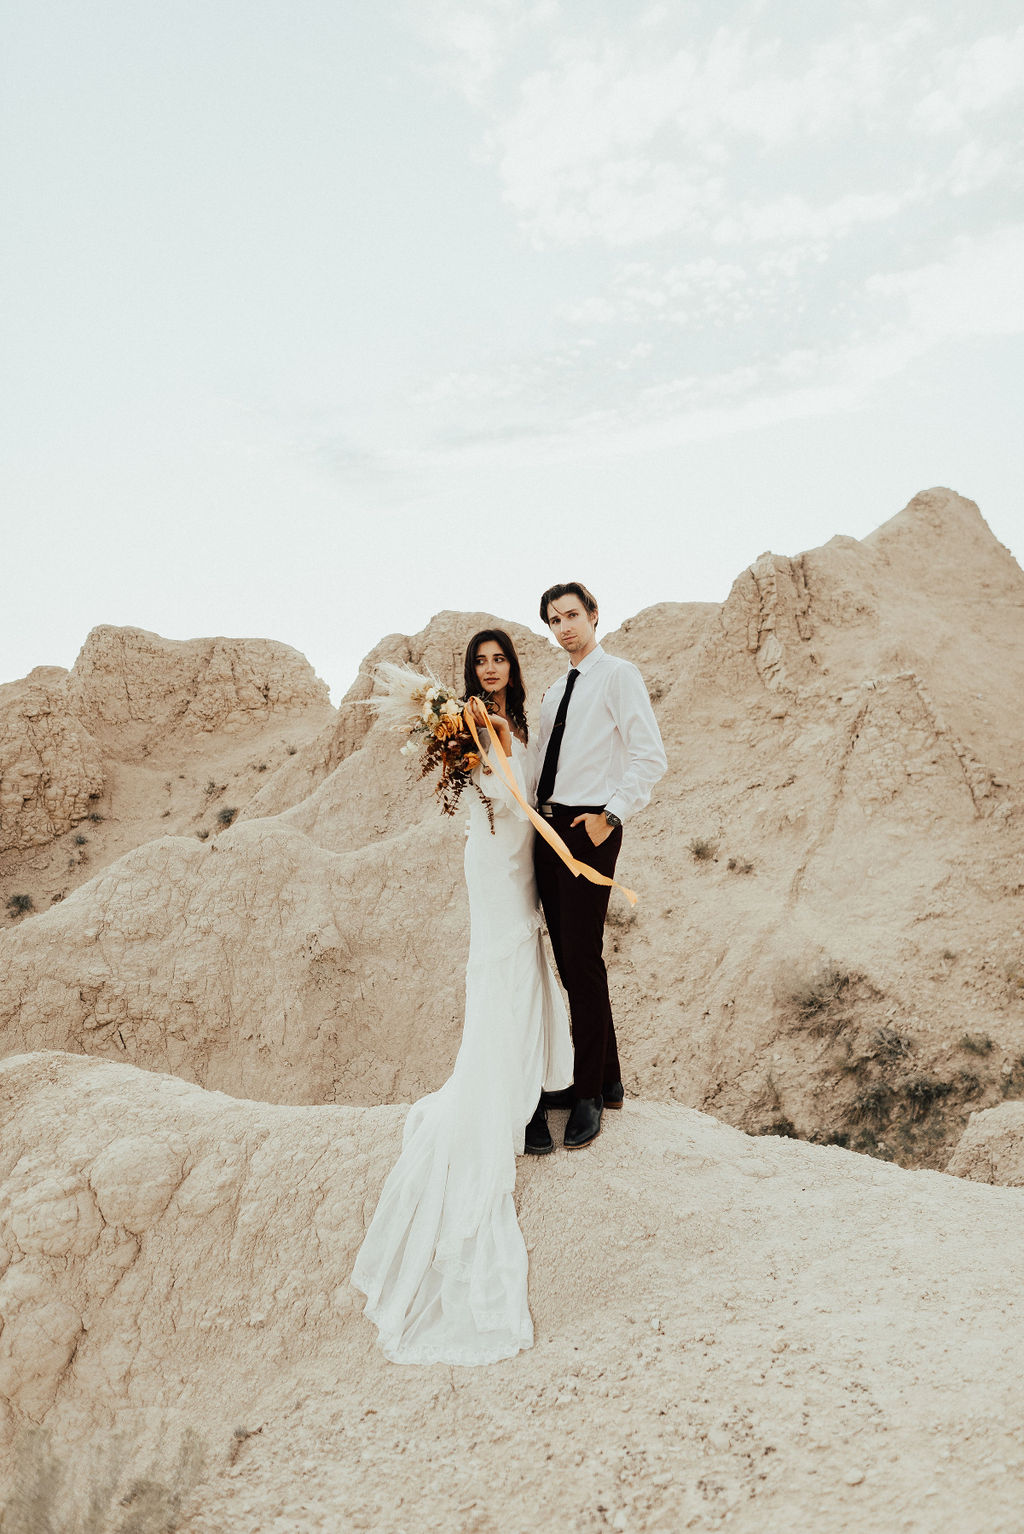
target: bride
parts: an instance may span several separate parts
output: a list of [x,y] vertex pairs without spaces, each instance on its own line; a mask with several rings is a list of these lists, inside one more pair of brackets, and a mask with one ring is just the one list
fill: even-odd
[[[482,1364],[513,1356],[534,1341],[527,1299],[527,1253],[514,1208],[515,1156],[524,1152],[524,1128],[536,1108],[542,1088],[554,1092],[572,1084],[573,1056],[566,1010],[542,948],[541,921],[533,870],[533,830],[498,772],[476,769],[473,776],[491,808],[472,794],[464,866],[471,914],[463,1038],[451,1078],[409,1110],[399,1159],[387,1179],[355,1265],[352,1282],[367,1298],[365,1313],[377,1326],[384,1355],[398,1363]],[[525,799],[533,803],[538,768],[528,748],[525,694],[518,657],[507,633],[494,628],[474,635],[465,654],[465,697],[487,702],[500,743]],[[482,723],[484,703],[470,702]]]

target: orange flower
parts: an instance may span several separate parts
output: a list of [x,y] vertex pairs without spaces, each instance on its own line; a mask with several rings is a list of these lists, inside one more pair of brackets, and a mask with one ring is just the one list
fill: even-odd
[[474,770],[480,763],[480,757],[478,753],[472,751],[467,753],[463,759],[466,770]]

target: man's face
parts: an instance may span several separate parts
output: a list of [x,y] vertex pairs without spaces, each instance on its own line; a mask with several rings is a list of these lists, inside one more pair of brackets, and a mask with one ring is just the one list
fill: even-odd
[[571,593],[548,603],[547,622],[557,642],[568,654],[574,664],[592,651],[596,645],[596,627],[598,613],[591,615],[578,597]]

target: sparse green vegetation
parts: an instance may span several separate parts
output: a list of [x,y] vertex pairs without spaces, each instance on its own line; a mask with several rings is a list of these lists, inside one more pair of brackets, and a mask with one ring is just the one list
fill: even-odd
[[22,893],[20,894],[12,894],[7,901],[7,908],[12,917],[19,917],[34,911],[34,900],[30,894]]
[[197,838],[203,841],[207,840],[211,834],[208,828],[201,828],[196,832]]
[[88,845],[88,838],[82,833],[78,833],[72,838],[73,845],[80,848]]
[[958,956],[954,951],[948,948],[942,950],[940,957],[947,962],[955,962]]
[[717,843],[709,838],[697,836],[688,843],[688,849],[695,861],[700,862],[713,860],[717,852]]
[[973,1034],[965,1031],[959,1042],[959,1047],[964,1051],[981,1056],[986,1056],[991,1053],[994,1047],[993,1039],[985,1034]]
[[238,813],[237,807],[223,807],[218,812],[216,819],[219,826],[226,828],[232,824]]
[[103,823],[106,817],[101,813],[97,811],[91,811],[86,818],[92,823],[97,824]]
[[217,785],[213,779],[208,780],[204,790],[206,796],[211,797],[219,791]]
[[288,756],[294,756],[297,752],[298,748],[293,745],[288,745],[286,749]]
[[729,857],[727,864],[727,870],[742,874],[748,874],[752,872],[754,868],[754,863],[746,859],[734,857]]

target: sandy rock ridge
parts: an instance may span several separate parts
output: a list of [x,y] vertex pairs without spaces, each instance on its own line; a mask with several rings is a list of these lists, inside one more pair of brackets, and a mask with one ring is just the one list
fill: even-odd
[[[630,824],[620,873],[642,893],[636,911],[612,901],[608,947],[629,1090],[703,1107],[737,1125],[850,1145],[911,1164],[943,1166],[970,1113],[1024,1093],[1024,882],[1021,877],[1023,766],[1018,700],[1024,690],[1024,575],[969,501],[943,490],[925,492],[863,542],[843,537],[795,558],[764,554],[739,576],[724,604],[660,604],[629,621],[605,642],[644,671],[672,762],[648,810]],[[377,659],[405,659],[454,681],[468,634],[495,621],[487,614],[441,614],[418,636],[391,635],[375,648],[336,714],[315,701],[287,717],[305,741],[238,785],[238,819],[224,830],[209,811],[196,833],[145,840],[48,912],[10,924],[1,937],[0,1034],[8,1050],[64,1048],[126,1059],[236,1094],[292,1103],[409,1100],[444,1080],[459,1040],[465,934],[460,827],[438,816],[428,788],[364,705]],[[541,637],[507,622],[522,652],[534,716],[541,691],[565,663]],[[97,706],[96,733],[129,729],[116,701]],[[124,666],[134,679],[160,647],[148,639]],[[90,661],[84,677],[109,674]]]
[[783,1531],[802,1526],[830,1534],[927,1529],[932,1534],[1011,1534],[1019,1512],[1022,1307],[1015,1276],[1024,1257],[1021,1194],[780,1138],[754,1139],[678,1104],[629,1103],[587,1155],[520,1162],[517,1201],[530,1256],[536,1347],[509,1363],[478,1370],[396,1368],[383,1362],[346,1277],[398,1143],[404,1108],[280,1107],[204,1091],[172,1077],[86,1057],[40,1053],[0,1064],[0,1450],[22,1495],[32,1491],[32,1424],[43,1424],[77,1506],[120,1432],[122,1476],[144,1463],[157,1483],[174,1483],[177,1446],[186,1428],[200,1440],[205,1468],[183,1484],[183,1528],[194,1534],[476,1529],[521,1534],[542,1524],[584,1534],[610,1529]]
[[[238,1094],[289,1102],[382,1102],[428,1090],[454,1061],[462,1010],[467,910],[461,871],[463,826],[441,818],[394,735],[373,727],[366,703],[377,658],[403,660],[451,677],[469,634],[497,620],[483,613],[438,615],[426,636],[392,636],[372,651],[342,707],[323,726],[320,708],[288,721],[290,735],[307,727],[307,742],[258,782],[234,823],[200,839],[213,819],[208,813],[196,833],[147,840],[41,915],[11,925],[1,939],[9,964],[0,980],[0,1033],[9,1049],[67,1048],[128,1059]],[[510,625],[527,668],[548,680],[561,664],[551,645],[518,625]]]
[[[1021,815],[1024,747],[1013,700],[1024,683],[1024,575],[970,503],[948,491],[930,491],[862,542],[841,537],[794,560],[765,554],[737,579],[728,599],[676,662],[676,679],[657,705],[673,766],[625,847],[631,879],[645,894],[634,920],[620,911],[618,985],[632,1015],[630,1057],[639,1081],[754,1130],[774,1128],[939,1166],[970,1110],[1022,1092],[1023,907]],[[669,626],[646,614],[608,641],[653,672]]]
[[334,714],[326,688],[302,656],[288,646],[267,640],[208,639],[172,642],[140,629],[101,627],[91,631],[72,669],[39,666],[23,681],[0,686],[0,908],[14,898],[17,907],[47,908],[131,849],[167,832],[209,836],[231,821],[269,773],[298,753]]

